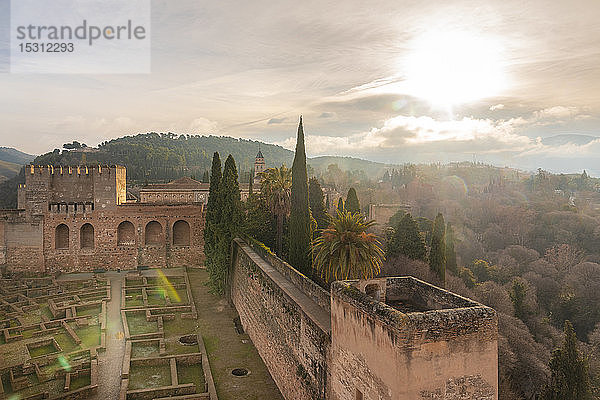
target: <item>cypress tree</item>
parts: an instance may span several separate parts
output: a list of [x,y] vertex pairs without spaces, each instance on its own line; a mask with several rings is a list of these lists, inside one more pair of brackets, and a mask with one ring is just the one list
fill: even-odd
[[352,186],[348,191],[346,199],[345,206],[346,210],[352,213],[360,213],[360,206],[356,191]]
[[587,400],[592,398],[589,379],[587,361],[581,354],[578,349],[576,336],[571,323],[567,320],[565,322],[563,343],[561,348],[554,350],[549,364],[551,372],[551,376],[542,396],[543,400]]
[[220,185],[218,190],[221,216],[215,231],[215,249],[214,260],[209,271],[209,283],[213,292],[220,294],[224,293],[226,275],[230,261],[230,249],[233,238],[239,233],[243,226],[243,216],[241,204],[237,169],[233,158],[230,154],[226,160]]
[[219,187],[222,175],[221,170],[221,163],[219,153],[215,152],[213,156],[211,171],[211,175],[208,200],[207,205],[204,233],[204,244],[205,264],[208,271],[210,271],[212,267],[213,269],[216,239],[216,228],[220,219],[221,213],[219,198]]
[[311,214],[316,220],[318,229],[323,229],[327,227],[329,222],[329,217],[326,210],[324,198],[322,189],[320,183],[316,177],[309,178],[309,199]]
[[291,208],[289,220],[289,230],[288,235],[289,249],[288,256],[290,264],[304,274],[309,275],[311,268],[310,243],[311,239],[311,218],[309,206],[308,183],[304,137],[302,118],[300,116],[295,154],[292,167]]
[[394,257],[402,255],[412,259],[426,261],[426,248],[423,239],[420,234],[416,221],[412,218],[411,214],[405,214],[394,228],[394,231],[388,243],[387,254],[388,257]]
[[447,223],[446,232],[446,266],[447,270],[451,272],[454,275],[458,275],[458,272],[456,256],[454,244],[454,232],[451,223]]
[[208,171],[204,171],[202,181],[204,183],[209,183],[209,173]]
[[431,245],[429,257],[429,265],[431,270],[437,275],[440,285],[445,286],[445,271],[446,267],[445,250],[445,222],[442,214],[439,212],[434,221],[433,226],[431,240]]
[[254,173],[254,169],[251,169],[250,173],[249,186],[249,198],[253,193],[253,187]]
[[338,201],[337,209],[339,212],[343,212],[345,208],[344,206],[344,202],[342,197],[340,197]]

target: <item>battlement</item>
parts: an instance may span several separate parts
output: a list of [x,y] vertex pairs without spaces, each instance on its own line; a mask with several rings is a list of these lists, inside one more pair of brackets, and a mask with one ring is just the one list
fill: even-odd
[[98,208],[111,209],[126,202],[126,167],[117,165],[96,165],[92,166],[78,165],[55,166],[51,165],[31,165],[26,166],[25,183],[18,187],[18,198],[19,208],[23,208],[33,215],[43,214],[49,212],[56,213],[65,211],[69,213],[83,209],[86,213]]
[[79,165],[56,166],[50,165],[35,165],[31,164],[26,166],[26,171],[28,175],[38,175],[42,176],[59,175],[79,175],[77,176],[95,174],[108,174],[108,175],[126,172],[126,167],[118,165],[93,165],[95,166]]

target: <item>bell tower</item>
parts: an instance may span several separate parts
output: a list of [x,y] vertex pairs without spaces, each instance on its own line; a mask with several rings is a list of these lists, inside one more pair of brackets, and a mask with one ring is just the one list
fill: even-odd
[[262,179],[260,175],[260,173],[265,171],[266,167],[265,160],[264,162],[264,157],[260,149],[260,145],[259,144],[259,149],[255,159],[254,168],[254,183],[256,184],[260,184]]

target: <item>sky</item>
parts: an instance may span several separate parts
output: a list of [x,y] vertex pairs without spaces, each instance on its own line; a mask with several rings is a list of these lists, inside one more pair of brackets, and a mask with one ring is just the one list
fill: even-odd
[[[308,156],[343,155],[390,163],[419,162],[479,161],[531,170],[539,167],[555,172],[580,172],[585,169],[594,176],[600,176],[600,28],[600,3],[596,0],[544,0],[368,1],[220,1],[152,0],[151,73],[141,74],[32,74],[0,73],[0,144],[38,155],[75,139],[93,146],[111,138],[151,131],[243,137],[278,144],[293,150],[299,115],[303,114]],[[7,0],[0,0],[0,15],[6,14]],[[586,135],[550,138],[559,135]]]

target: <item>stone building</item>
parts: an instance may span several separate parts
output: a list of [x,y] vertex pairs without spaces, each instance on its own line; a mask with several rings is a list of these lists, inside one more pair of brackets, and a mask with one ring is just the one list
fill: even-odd
[[[161,204],[198,204],[207,205],[210,188],[210,184],[200,182],[188,177],[183,177],[166,184],[152,184],[146,185],[140,189],[140,202],[144,203]],[[242,202],[248,199],[249,192],[249,184],[240,182],[239,187]],[[260,190],[260,184],[258,188],[254,187],[253,190]]]
[[26,167],[25,183],[18,188],[18,210],[0,210],[0,265],[5,264],[9,270],[36,272],[54,272],[89,271],[100,268],[129,269],[144,266],[166,267],[201,264],[203,260],[203,243],[204,207],[201,202],[164,201],[160,202],[126,202],[126,168],[121,166],[74,166],[60,167],[31,165]]

